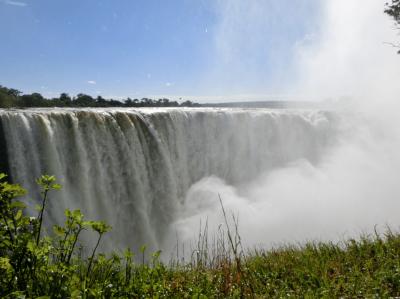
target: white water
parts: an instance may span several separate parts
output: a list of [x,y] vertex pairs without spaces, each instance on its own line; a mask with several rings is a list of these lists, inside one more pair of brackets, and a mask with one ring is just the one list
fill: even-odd
[[[172,242],[176,233],[184,240],[196,235],[196,224],[209,215],[220,215],[215,194],[219,192],[227,197],[227,204],[231,209],[233,197],[229,193],[250,190],[254,192],[265,184],[262,178],[275,171],[299,163],[310,168],[318,167],[323,160],[338,143],[340,133],[338,117],[333,112],[310,110],[225,109],[54,109],[34,109],[30,110],[0,111],[0,117],[4,129],[10,169],[13,180],[20,183],[29,190],[35,190],[34,179],[44,173],[57,175],[65,190],[53,195],[49,205],[48,223],[62,220],[64,208],[80,208],[89,219],[103,219],[114,227],[109,235],[105,248],[136,247],[146,243],[153,248],[164,248]],[[245,225],[247,230],[255,230],[272,221],[265,216],[272,211],[263,206],[253,226],[247,220]],[[234,212],[248,214],[246,198],[240,198],[243,203],[235,206],[240,210]],[[296,188],[299,181],[287,183],[287,189]],[[282,210],[279,215],[285,219],[288,215]],[[268,203],[267,198],[259,199],[264,205]],[[289,203],[286,210],[293,213]]]

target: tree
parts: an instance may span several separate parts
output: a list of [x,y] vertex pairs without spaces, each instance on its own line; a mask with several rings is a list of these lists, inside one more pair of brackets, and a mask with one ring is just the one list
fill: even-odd
[[12,95],[12,94],[9,89],[0,85],[0,108],[7,108],[15,106],[16,102],[16,97]]
[[30,94],[22,95],[21,97],[22,107],[44,107],[48,106],[48,104],[45,98],[39,93],[31,93],[33,94],[28,95]]
[[96,101],[96,106],[103,107],[107,107],[108,105],[107,101],[101,96],[99,96],[101,95],[97,96]]
[[12,89],[8,89],[8,94],[12,96],[16,97],[20,96],[22,92],[16,89],[10,88]]
[[67,106],[69,106],[71,104],[72,100],[70,96],[66,93],[61,93],[59,99],[62,102]]
[[76,97],[73,101],[74,106],[87,107],[95,107],[96,105],[96,101],[89,95],[83,94],[81,93],[76,96]]
[[6,93],[1,90],[0,91],[0,108],[8,108],[13,106],[14,102],[12,97]]
[[8,108],[18,106],[18,102],[21,91],[12,88],[8,88],[0,85],[0,108]]
[[[398,29],[400,29],[400,0],[392,0],[391,4],[387,3],[385,5],[386,8],[385,8],[384,12],[393,18],[396,22]],[[399,48],[400,48],[400,44],[392,44],[394,47]],[[398,50],[398,54],[400,54],[400,50]]]
[[400,0],[392,0],[392,4],[386,3],[386,8],[384,12],[393,17],[398,24],[400,25]]
[[125,101],[125,106],[128,107],[132,107],[133,106],[133,102],[131,98],[128,97]]

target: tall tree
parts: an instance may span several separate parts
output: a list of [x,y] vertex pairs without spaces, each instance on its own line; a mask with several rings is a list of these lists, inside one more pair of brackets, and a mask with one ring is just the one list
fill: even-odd
[[30,94],[26,94],[21,96],[21,106],[24,107],[44,107],[48,106],[49,103],[46,100],[40,93],[34,93]]
[[59,100],[67,106],[71,105],[72,100],[70,96],[66,93],[61,93],[59,99]]
[[[400,29],[400,0],[392,0],[391,3],[386,3],[384,12],[390,16],[395,20],[397,28]],[[400,48],[400,44],[393,44],[394,47],[399,48]],[[398,50],[398,54],[400,54],[400,50]]]
[[73,101],[74,106],[89,107],[95,107],[96,105],[96,101],[89,95],[79,93]]
[[389,3],[384,4],[386,5],[385,13],[386,13],[394,18],[398,25],[399,24],[400,26],[400,0],[392,0],[392,1],[389,5]]
[[7,88],[0,85],[0,108],[5,108],[14,107],[18,105],[17,100],[18,102],[18,98],[21,93],[19,90]]

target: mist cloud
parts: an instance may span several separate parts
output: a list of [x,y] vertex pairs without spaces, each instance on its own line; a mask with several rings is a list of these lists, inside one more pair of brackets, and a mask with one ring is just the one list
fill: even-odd
[[[396,230],[400,224],[398,213],[400,209],[400,186],[397,181],[400,167],[400,121],[398,117],[400,88],[400,58],[394,49],[386,44],[399,38],[390,19],[383,12],[385,1],[367,0],[361,2],[356,0],[327,0],[322,3],[319,30],[311,32],[295,45],[293,70],[295,75],[286,82],[288,93],[307,95],[311,98],[322,100],[326,98],[339,99],[336,112],[341,117],[342,134],[335,146],[328,150],[316,166],[305,159],[296,161],[261,175],[251,183],[240,186],[231,186],[219,178],[213,177],[205,178],[192,186],[188,193],[180,218],[174,225],[180,239],[188,242],[194,239],[200,222],[208,219],[209,227],[216,230],[223,221],[218,199],[218,193],[223,199],[227,210],[240,216],[240,231],[245,244],[250,247],[260,244],[267,247],[284,242],[303,242],[307,240],[340,240],[344,237],[357,237],[361,232],[371,233],[376,225],[381,232],[387,224]],[[231,50],[226,40],[235,40],[236,31],[228,32],[229,39],[221,41],[220,48],[227,61],[235,60],[235,49]],[[251,4],[247,12],[257,18],[264,10]],[[237,3],[228,8],[236,11]],[[268,2],[256,2],[260,6]],[[228,18],[226,27],[230,27]],[[250,41],[251,48],[254,43]]]
[[369,0],[362,1],[350,0],[326,1],[321,13],[321,30],[303,45],[299,45],[296,52],[296,56],[298,75],[298,81],[296,87],[298,91],[312,95],[323,96],[336,96],[381,97],[391,96],[400,92],[400,86],[397,82],[400,75],[400,60],[393,48],[386,43],[399,39],[398,33],[393,27],[393,21],[383,13],[385,1]]

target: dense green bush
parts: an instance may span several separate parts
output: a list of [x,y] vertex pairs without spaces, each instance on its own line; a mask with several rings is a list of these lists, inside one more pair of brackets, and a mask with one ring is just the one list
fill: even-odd
[[[24,211],[26,205],[17,199],[26,193],[22,187],[16,184],[11,184],[5,181],[6,175],[0,174],[0,263],[0,295],[11,297],[25,297],[33,298],[45,294],[55,298],[63,298],[77,294],[84,294],[91,292],[92,266],[95,259],[95,253],[102,236],[109,228],[104,222],[84,221],[82,213],[78,210],[73,211],[65,210],[66,219],[64,227],[54,226],[54,236],[50,237],[41,235],[43,219],[46,205],[50,191],[61,189],[60,185],[55,182],[55,177],[46,175],[39,178],[37,182],[41,188],[43,196],[41,202],[36,208],[38,212],[38,217],[28,217]],[[82,231],[90,228],[99,234],[98,241],[88,262],[82,261],[76,256],[76,247],[79,236]]]
[[[214,245],[208,242],[206,229],[200,233],[197,248],[193,253],[190,261],[178,263],[179,257],[168,265],[160,261],[160,251],[156,252],[145,258],[146,247],[142,246],[136,263],[132,252],[128,249],[122,254],[96,254],[102,236],[111,228],[102,222],[86,221],[79,210],[65,212],[65,222],[63,226],[54,225],[54,231],[50,236],[42,233],[42,224],[46,214],[46,205],[53,191],[61,188],[53,176],[42,176],[37,180],[43,195],[37,205],[37,217],[28,217],[24,204],[20,199],[27,194],[21,186],[7,182],[5,174],[0,174],[0,298],[205,298],[240,298],[244,297],[259,298],[305,297],[310,298],[383,298],[400,296],[400,236],[388,230],[384,236],[364,237],[339,244],[325,243],[310,243],[300,247],[289,246],[274,250],[243,253],[237,231],[237,224],[234,219],[234,228],[231,232],[227,220],[225,230],[220,232]],[[78,240],[83,230],[92,230],[98,237],[95,248],[86,248],[90,256],[85,258]],[[227,217],[221,201],[223,217]]]

